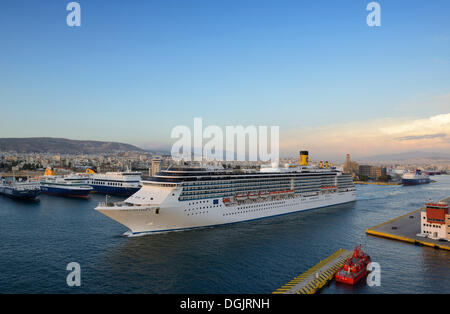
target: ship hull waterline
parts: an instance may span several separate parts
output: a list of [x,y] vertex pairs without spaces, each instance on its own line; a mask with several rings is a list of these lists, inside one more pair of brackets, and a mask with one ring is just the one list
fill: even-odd
[[212,208],[200,214],[187,215],[187,209],[182,206],[169,206],[159,208],[158,213],[154,208],[136,207],[136,206],[116,208],[117,207],[96,207],[97,211],[127,227],[130,230],[129,235],[134,235],[158,233],[187,230],[212,227],[256,220],[326,207],[348,203],[352,202],[356,200],[356,191],[349,191],[347,192],[340,192],[332,195],[328,194],[318,196],[301,198],[301,197],[287,199],[273,200],[262,203],[254,203],[242,204],[234,206],[224,206],[220,208]]

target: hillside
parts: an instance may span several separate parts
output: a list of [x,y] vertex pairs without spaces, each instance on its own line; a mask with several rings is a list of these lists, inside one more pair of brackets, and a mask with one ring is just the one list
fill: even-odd
[[78,140],[74,140],[59,138],[38,137],[34,138],[0,138],[0,152],[14,151],[20,153],[65,153],[69,154],[84,153],[88,154],[120,152],[127,151],[138,151],[143,152],[144,150],[138,147],[128,144],[113,142]]

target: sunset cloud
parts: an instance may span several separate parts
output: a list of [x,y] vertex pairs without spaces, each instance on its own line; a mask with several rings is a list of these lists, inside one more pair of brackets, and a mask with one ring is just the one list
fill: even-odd
[[416,119],[397,119],[389,118],[352,123],[331,125],[314,128],[308,128],[285,131],[280,136],[280,146],[281,154],[289,155],[296,154],[299,149],[309,149],[315,156],[328,157],[345,156],[346,152],[358,156],[368,156],[386,153],[395,153],[416,150],[450,151],[450,113]]
[[444,133],[439,133],[437,134],[420,135],[416,136],[408,136],[397,138],[397,139],[401,141],[426,139],[430,139],[442,137],[446,137],[446,134]]

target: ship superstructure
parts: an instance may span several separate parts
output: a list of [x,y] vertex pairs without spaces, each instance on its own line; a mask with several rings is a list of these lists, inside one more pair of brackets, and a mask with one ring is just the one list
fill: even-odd
[[40,193],[40,189],[39,182],[31,181],[16,181],[15,179],[12,181],[1,180],[0,185],[0,194],[1,194],[13,199],[32,200],[38,200]]
[[417,170],[413,173],[407,173],[402,176],[402,184],[405,185],[412,185],[427,184],[431,182],[431,181],[428,175],[424,173],[420,170]]
[[138,191],[141,187],[140,180],[141,182],[141,172],[128,171],[120,172],[109,172],[102,174],[95,173],[93,172],[87,172],[89,175],[89,180],[86,182],[92,187],[94,192],[96,192],[111,195],[116,195],[129,196]]
[[78,174],[74,174],[66,176],[57,176],[51,169],[46,169],[45,174],[41,179],[40,184],[41,192],[45,194],[60,196],[72,197],[76,197],[87,198],[92,190],[93,188],[87,184],[88,178],[87,176]]
[[234,172],[230,170],[195,167],[171,168],[161,171],[151,178],[142,180],[142,188],[123,202],[109,203],[100,203],[96,210],[128,227],[133,234],[152,232],[162,232],[233,223],[263,218],[354,201],[357,196],[351,175],[343,174],[335,169],[313,168],[305,165],[271,170],[263,169],[258,173],[250,173]]

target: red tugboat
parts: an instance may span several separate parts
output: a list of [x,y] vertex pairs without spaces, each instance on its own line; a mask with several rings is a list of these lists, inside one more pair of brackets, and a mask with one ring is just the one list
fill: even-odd
[[336,273],[335,278],[337,282],[345,283],[347,284],[354,285],[367,275],[368,271],[367,266],[371,261],[371,257],[362,251],[361,245],[355,246],[355,248],[352,256],[346,260],[342,268]]

